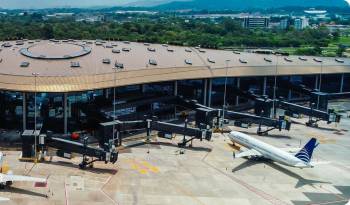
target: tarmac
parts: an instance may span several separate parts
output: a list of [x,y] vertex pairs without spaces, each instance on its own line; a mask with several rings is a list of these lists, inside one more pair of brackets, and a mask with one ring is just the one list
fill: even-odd
[[[95,163],[93,168],[82,170],[78,169],[80,157],[70,160],[54,157],[51,162],[40,163],[22,162],[18,160],[20,151],[5,151],[6,155],[5,160],[15,174],[26,175],[38,177],[48,177],[48,187],[34,187],[33,183],[23,182],[14,184],[10,187],[0,191],[0,197],[6,197],[12,199],[7,202],[0,202],[0,204],[41,205],[107,205],[111,204],[126,205],[165,205],[169,204],[184,205],[230,205],[234,204],[245,205],[285,205],[320,204],[343,205],[347,203],[350,197],[350,120],[345,112],[340,124],[327,124],[323,122],[319,122],[319,128],[311,128],[304,125],[307,118],[293,119],[292,129],[288,131],[273,130],[266,136],[259,136],[255,135],[257,127],[252,127],[247,129],[234,127],[229,128],[247,133],[263,141],[278,147],[301,147],[312,137],[316,137],[320,143],[319,147],[315,150],[313,160],[315,167],[307,169],[294,168],[262,160],[233,159],[233,153],[239,147],[234,147],[225,134],[215,134],[210,142],[195,140],[192,148],[179,149],[176,144],[183,138],[179,136],[172,140],[158,138],[154,138],[151,144],[145,144],[135,147],[131,141],[124,144],[125,148],[120,151],[119,158],[116,164]],[[342,106],[350,108],[350,104],[338,103],[337,108]]]

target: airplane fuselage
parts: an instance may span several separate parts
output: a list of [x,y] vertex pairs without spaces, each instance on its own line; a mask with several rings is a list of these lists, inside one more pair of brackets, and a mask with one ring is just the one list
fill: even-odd
[[306,163],[298,158],[283,150],[277,148],[264,142],[263,142],[243,133],[233,131],[229,134],[229,138],[235,143],[237,143],[247,148],[256,150],[257,151],[262,154],[262,157],[273,160],[274,161],[285,165],[295,167],[304,168],[313,167],[308,163]]

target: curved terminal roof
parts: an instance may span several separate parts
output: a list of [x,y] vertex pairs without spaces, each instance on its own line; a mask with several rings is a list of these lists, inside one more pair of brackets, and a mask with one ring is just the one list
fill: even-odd
[[228,76],[240,77],[249,76],[275,76],[277,66],[277,75],[291,75],[329,73],[350,73],[350,59],[325,58],[298,56],[281,56],[241,52],[243,53],[221,50],[214,50],[198,48],[142,43],[129,42],[81,41],[67,40],[33,41],[25,40],[21,41],[0,42],[1,47],[0,56],[0,89],[31,92],[67,92],[89,90],[136,84],[175,80],[222,77],[226,76],[226,67]]

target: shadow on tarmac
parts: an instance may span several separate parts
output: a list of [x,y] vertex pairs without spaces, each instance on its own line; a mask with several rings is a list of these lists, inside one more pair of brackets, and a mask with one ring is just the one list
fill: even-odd
[[247,160],[238,166],[231,170],[234,172],[253,166],[259,163],[263,163],[291,177],[297,180],[297,185],[296,183],[295,188],[299,188],[305,186],[305,185],[309,185],[313,186],[315,184],[331,184],[330,182],[326,182],[317,180],[306,179],[299,175],[275,163],[270,160],[261,159],[259,160],[248,160],[250,159]]

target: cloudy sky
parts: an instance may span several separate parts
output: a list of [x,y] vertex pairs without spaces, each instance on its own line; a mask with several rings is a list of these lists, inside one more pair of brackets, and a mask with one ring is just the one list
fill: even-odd
[[137,1],[139,0],[0,0],[0,7],[3,8],[13,9],[22,8],[28,9],[29,8],[42,8],[63,7],[82,7],[103,6],[113,6],[120,5]]

